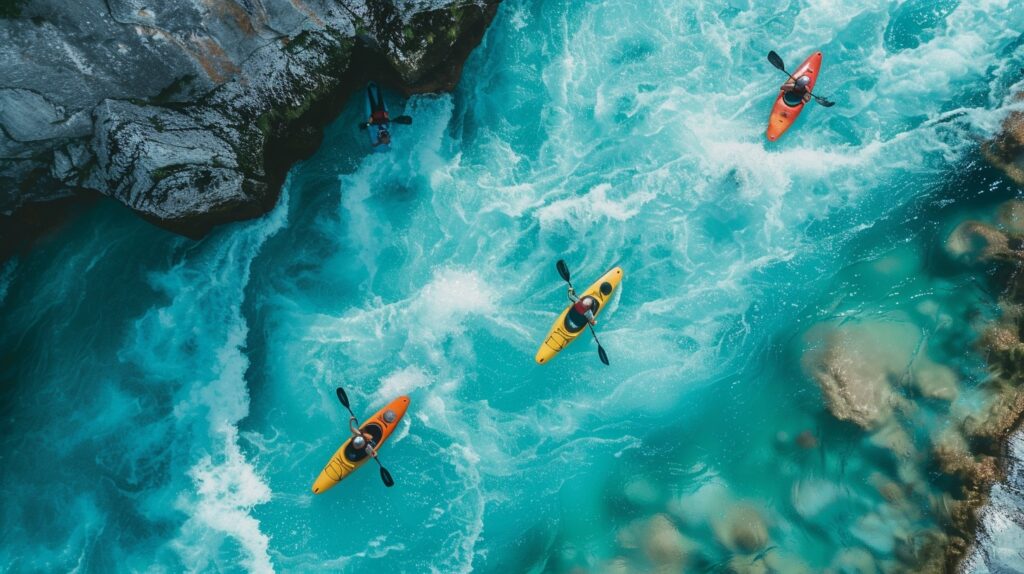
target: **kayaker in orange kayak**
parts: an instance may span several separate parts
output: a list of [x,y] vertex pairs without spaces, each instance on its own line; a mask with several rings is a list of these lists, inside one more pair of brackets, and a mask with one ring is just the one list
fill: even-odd
[[359,450],[364,450],[372,457],[376,459],[377,455],[373,445],[374,437],[368,433],[362,432],[358,426],[358,421],[355,416],[350,416],[349,422],[350,430],[353,436],[352,443],[353,447]]
[[808,86],[811,82],[811,78],[804,74],[795,80],[789,79],[782,85],[781,89],[785,94],[786,103],[791,106],[809,102],[812,96],[811,92],[808,90]]
[[820,51],[814,53],[805,60],[793,74],[786,71],[784,64],[778,54],[771,50],[768,55],[769,62],[775,67],[790,77],[780,88],[770,115],[766,133],[767,139],[771,141],[775,141],[792,126],[805,107],[812,99],[824,107],[832,107],[834,103],[823,97],[813,93],[820,71],[822,60],[822,55]]

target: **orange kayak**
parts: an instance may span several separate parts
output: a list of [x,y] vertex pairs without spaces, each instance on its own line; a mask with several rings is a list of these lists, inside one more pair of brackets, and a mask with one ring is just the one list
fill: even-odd
[[[805,106],[805,102],[802,101],[793,105],[788,104],[784,97],[786,93],[781,88],[770,115],[766,134],[769,141],[776,141],[795,121]],[[807,89],[812,92],[821,68],[822,54],[820,51],[814,53],[803,62],[792,75],[796,78],[806,75],[811,79]],[[786,82],[791,83],[792,79]]]
[[[313,494],[320,494],[333,487],[372,458],[363,450],[357,450],[351,446],[352,437],[348,438],[334,454],[319,475],[312,487]],[[405,414],[409,404],[409,397],[401,396],[396,399],[381,409],[361,425],[360,429],[374,437],[373,443],[375,448],[379,451],[380,447],[390,436]]]

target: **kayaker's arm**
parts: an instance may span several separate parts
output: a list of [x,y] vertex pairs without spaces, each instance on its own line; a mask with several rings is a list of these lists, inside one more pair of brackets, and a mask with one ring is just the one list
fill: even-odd
[[579,301],[579,297],[576,294],[572,286],[568,287],[568,297],[571,302],[575,303]]
[[362,434],[361,430],[357,427],[357,419],[352,415],[349,420],[349,425],[350,431],[353,436],[358,436]]
[[592,310],[588,309],[584,315],[591,325],[596,325],[597,323],[596,318]]
[[364,449],[371,457],[376,458],[377,458],[377,454],[372,444],[368,439],[366,445]]

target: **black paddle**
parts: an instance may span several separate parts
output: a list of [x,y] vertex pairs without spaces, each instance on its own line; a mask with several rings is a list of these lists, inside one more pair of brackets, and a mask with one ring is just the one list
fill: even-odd
[[[780,56],[775,51],[770,51],[768,55],[768,61],[775,67],[786,74],[796,82],[796,78],[795,78],[785,70],[784,64]],[[813,94],[812,90],[807,92],[823,107],[831,107],[835,105],[835,103],[823,97]]]
[[[591,326],[588,321],[588,326],[598,347],[599,358],[605,365],[610,366],[610,364],[606,353],[598,338],[592,324]],[[566,282],[572,290],[573,287],[570,278],[570,272],[564,260],[559,260],[556,264],[557,269],[560,275]]]
[[[403,115],[393,118],[389,118],[389,123],[393,123],[405,125],[411,125],[413,121],[412,117],[407,115]],[[368,128],[371,124],[368,122],[364,122],[359,124],[359,129],[364,130]]]
[[[373,458],[380,468],[380,475],[382,480],[386,487],[390,487],[394,486],[394,481],[392,477],[385,467],[380,462],[376,455]],[[358,421],[351,409],[347,395],[342,387],[339,387],[335,390],[339,400],[353,418],[356,418],[356,422],[358,426]]]

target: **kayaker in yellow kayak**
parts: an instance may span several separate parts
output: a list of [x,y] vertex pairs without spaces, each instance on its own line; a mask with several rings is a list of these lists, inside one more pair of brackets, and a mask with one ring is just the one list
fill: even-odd
[[583,328],[588,321],[591,326],[596,326],[597,321],[593,311],[595,307],[595,301],[592,297],[586,296],[581,298],[576,295],[574,288],[571,285],[568,289],[568,298],[574,303],[572,307],[569,311],[566,318],[567,324],[573,332],[577,331]]
[[410,401],[407,396],[400,396],[382,408],[361,425],[350,407],[349,400],[343,388],[337,387],[336,393],[340,402],[350,414],[349,424],[350,436],[337,450],[320,473],[312,487],[313,494],[321,494],[339,483],[371,458],[377,463],[382,481],[388,487],[394,486],[394,479],[380,461],[377,451],[391,435],[406,412]]
[[362,432],[358,426],[358,419],[354,416],[350,416],[349,422],[350,430],[352,437],[352,446],[358,450],[363,450],[372,457],[376,459],[377,455],[373,445],[374,437],[368,433]]
[[585,328],[589,329],[597,345],[599,358],[604,365],[609,365],[608,357],[598,338],[594,328],[597,322],[596,317],[610,300],[615,288],[619,285],[623,272],[618,266],[610,270],[584,291],[582,297],[578,296],[572,284],[568,267],[564,260],[558,260],[556,267],[559,274],[568,286],[568,297],[572,303],[563,310],[550,329],[535,356],[535,361],[539,364],[546,364],[582,333]]

